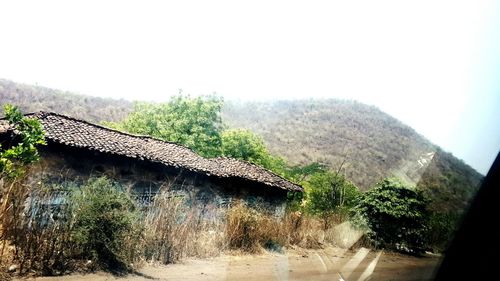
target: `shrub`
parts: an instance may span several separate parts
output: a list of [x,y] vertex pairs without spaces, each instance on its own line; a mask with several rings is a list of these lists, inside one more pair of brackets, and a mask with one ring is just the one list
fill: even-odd
[[396,179],[385,179],[375,187],[365,193],[357,207],[357,209],[366,220],[367,224],[371,231],[368,235],[371,240],[377,245],[413,253],[419,253],[424,250],[426,243],[426,235],[429,213],[427,209],[427,200],[423,195],[421,191],[409,188]]
[[342,221],[348,214],[348,210],[355,205],[360,195],[360,193],[357,188],[342,175],[329,172],[321,171],[313,174],[305,183],[305,187],[307,196],[306,205],[306,210],[312,214],[322,217],[324,221],[324,229],[329,228],[335,221],[338,222]]
[[435,251],[442,251],[446,249],[451,240],[454,236],[460,221],[462,217],[462,213],[457,213],[449,212],[445,213],[433,212],[430,217],[428,225],[427,241],[429,246]]
[[126,269],[137,257],[138,252],[137,248],[141,230],[140,223],[140,214],[136,207],[135,203],[128,193],[105,177],[92,178],[79,189],[74,189],[69,197],[68,204],[71,208],[72,226],[71,237],[79,248],[81,257],[92,260],[98,265],[105,269],[118,270]]

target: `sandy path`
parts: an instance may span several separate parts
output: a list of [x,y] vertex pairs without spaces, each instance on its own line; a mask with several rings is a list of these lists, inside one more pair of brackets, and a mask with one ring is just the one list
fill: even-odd
[[261,281],[268,280],[339,280],[339,271],[346,280],[430,280],[435,268],[439,263],[439,259],[434,257],[419,258],[384,252],[376,252],[363,248],[356,251],[348,251],[338,248],[328,248],[320,250],[288,250],[286,254],[276,254],[272,253],[254,256],[250,255],[227,255],[210,259],[190,259],[178,264],[162,266],[156,266],[148,265],[139,270],[138,274],[132,274],[125,277],[119,277],[106,273],[99,273],[83,275],[73,275],[58,277],[52,277],[32,278],[27,280],[54,281],[67,281],[86,280],[90,281],[111,280],[206,280],[257,280]]

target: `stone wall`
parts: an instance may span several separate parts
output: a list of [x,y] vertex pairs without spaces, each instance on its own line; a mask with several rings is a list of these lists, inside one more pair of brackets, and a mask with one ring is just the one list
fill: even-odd
[[278,216],[283,216],[286,202],[286,191],[281,189],[237,178],[219,178],[189,171],[179,168],[167,167],[161,164],[119,156],[106,154],[75,148],[71,148],[53,143],[41,149],[41,161],[30,170],[30,184],[59,185],[78,184],[84,182],[91,176],[105,176],[119,183],[136,197],[140,204],[144,206],[150,205],[154,197],[158,192],[165,191],[168,196],[177,196],[183,198],[188,206],[193,206],[201,209],[203,214],[209,217],[213,217],[217,210],[224,209],[230,206],[237,200],[242,200],[249,205],[257,207]]

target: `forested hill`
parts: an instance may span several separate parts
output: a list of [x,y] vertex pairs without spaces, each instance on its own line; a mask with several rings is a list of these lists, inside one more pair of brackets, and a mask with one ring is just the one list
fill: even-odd
[[19,106],[23,112],[50,111],[84,119],[93,122],[98,122],[103,120],[110,121],[119,121],[126,117],[133,109],[133,103],[122,99],[118,100],[106,98],[102,98],[76,94],[69,92],[31,85],[17,83],[4,79],[0,79],[0,104],[11,103]]
[[386,176],[396,176],[412,184],[417,184],[437,200],[432,206],[436,209],[462,209],[480,183],[482,176],[472,168],[449,153],[445,152],[406,125],[375,107],[352,101],[330,99],[328,100],[306,100],[242,103],[227,103],[223,113],[224,121],[231,127],[248,128],[263,136],[272,152],[284,157],[294,164],[304,164],[312,162],[323,163],[334,169],[342,168],[347,177],[365,191]]
[[[262,136],[273,153],[284,157],[293,164],[305,164],[313,162],[321,162],[334,169],[338,169],[343,161],[342,170],[351,181],[365,191],[381,179],[388,176],[397,176],[410,183],[416,183],[430,194],[435,200],[434,208],[447,210],[464,207],[467,201],[475,191],[482,178],[480,174],[460,160],[438,148],[409,127],[375,107],[352,101],[336,100],[298,100],[294,101],[261,102],[249,103],[226,102],[223,112],[223,120],[230,127],[250,129]],[[28,112],[43,110],[61,113],[94,122],[122,120],[133,108],[133,103],[123,100],[106,99],[74,94],[42,87],[20,84],[0,79],[0,104],[9,103],[19,105],[23,111]]]

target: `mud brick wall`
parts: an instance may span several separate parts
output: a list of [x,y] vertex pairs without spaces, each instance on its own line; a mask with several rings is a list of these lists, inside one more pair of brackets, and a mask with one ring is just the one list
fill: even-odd
[[132,193],[141,205],[149,206],[157,193],[164,191],[173,196],[183,197],[189,206],[200,208],[207,218],[215,217],[220,210],[228,207],[238,200],[242,200],[248,204],[271,213],[277,216],[283,216],[286,204],[286,191],[278,188],[271,188],[266,185],[238,178],[223,178],[215,176],[210,176],[180,168],[168,167],[164,165],[117,155],[111,155],[100,152],[91,152],[87,150],[54,144],[41,148],[41,161],[30,170],[29,184],[62,185],[69,183],[83,183],[90,177],[105,176],[117,182]]

